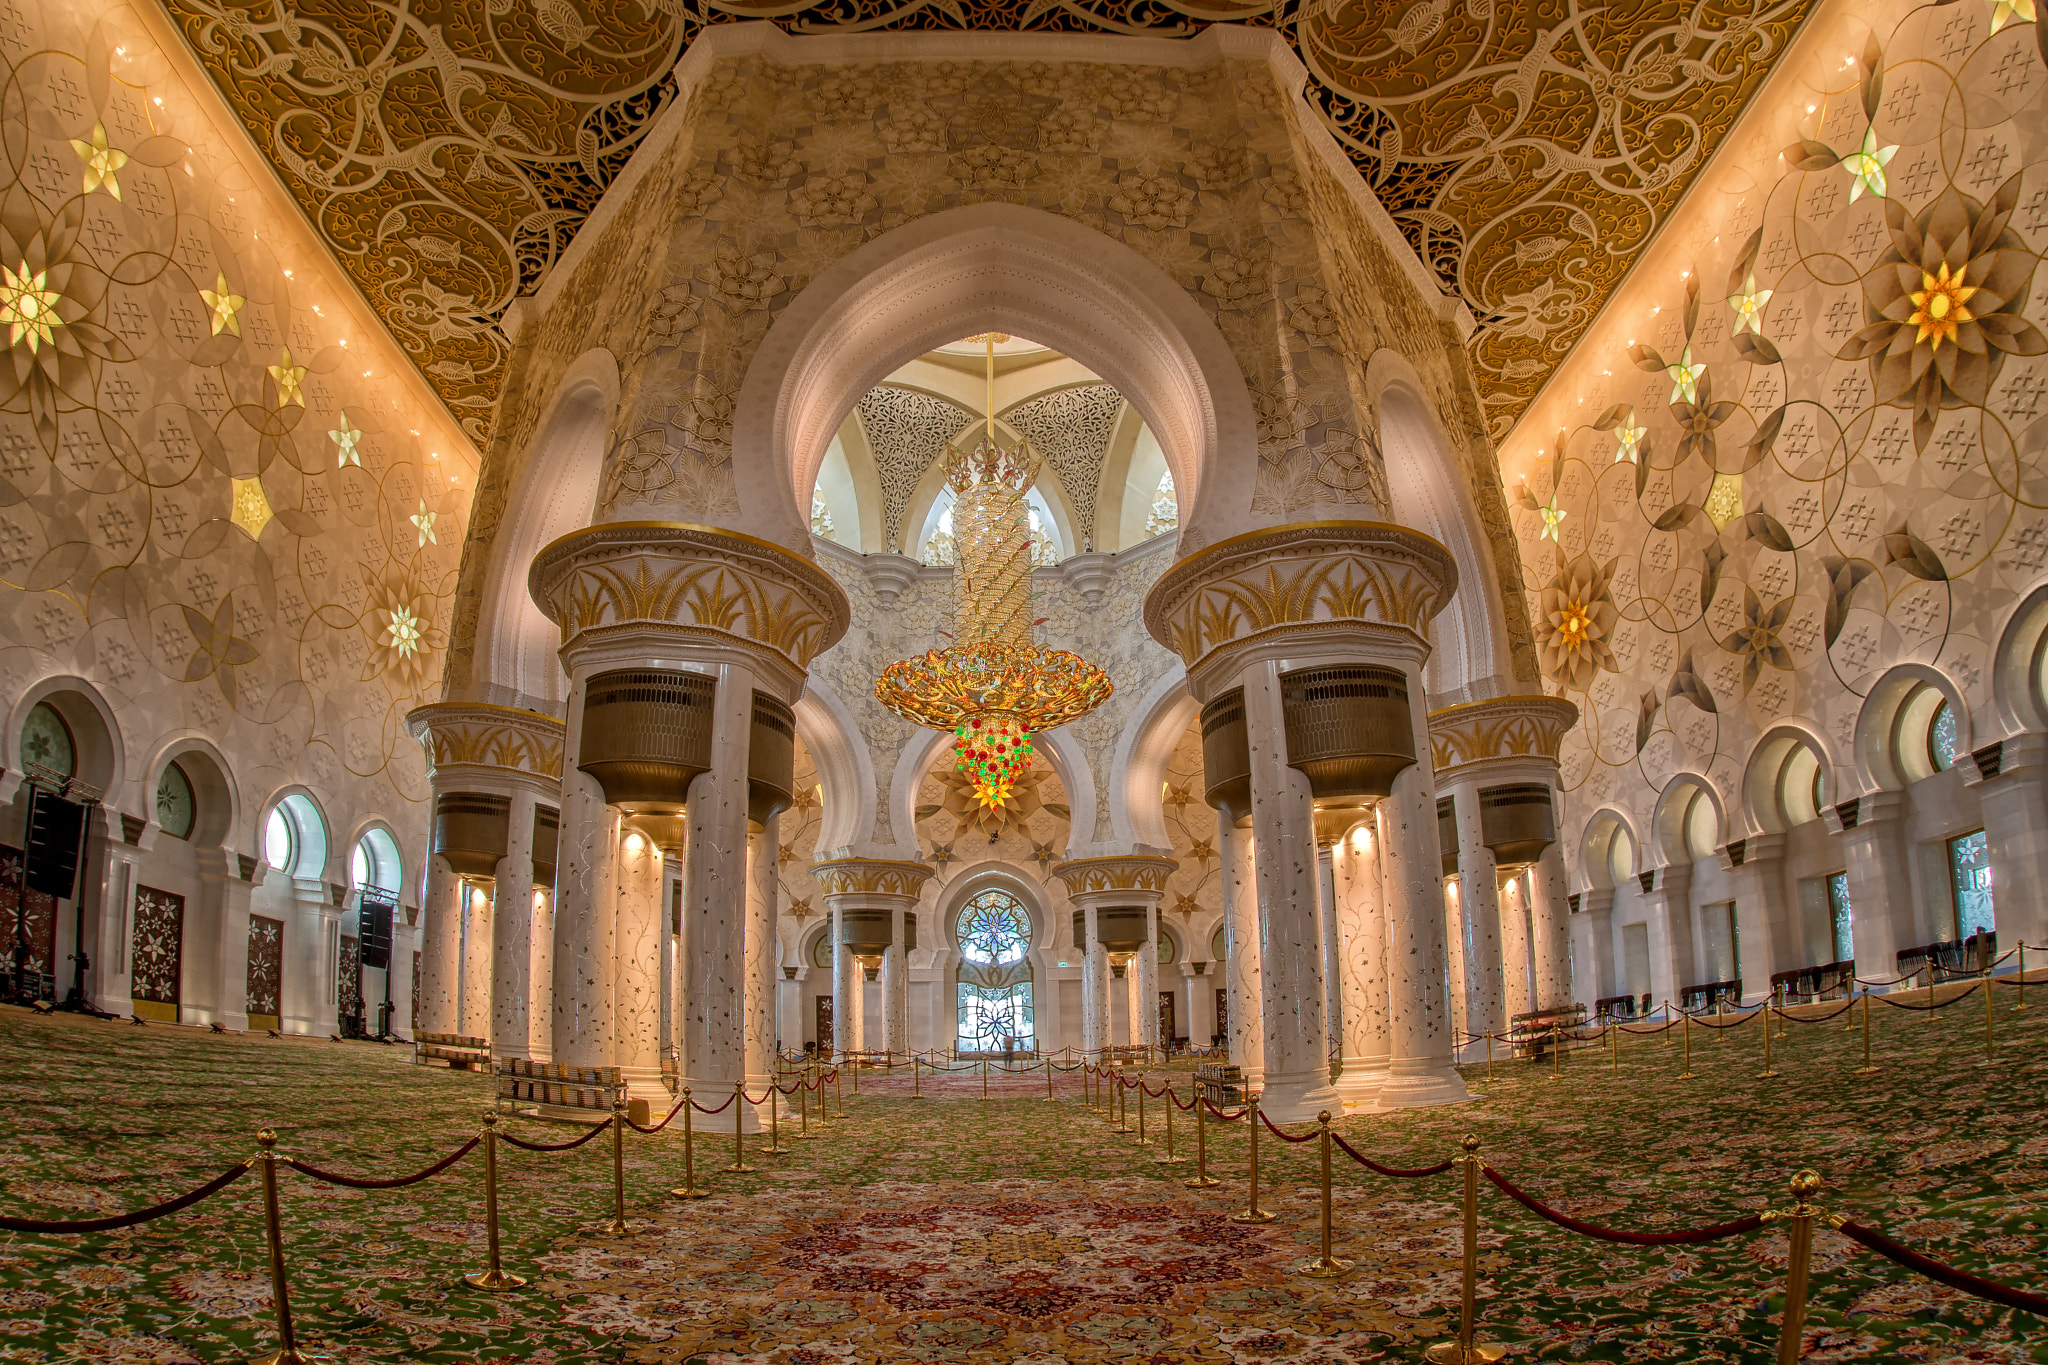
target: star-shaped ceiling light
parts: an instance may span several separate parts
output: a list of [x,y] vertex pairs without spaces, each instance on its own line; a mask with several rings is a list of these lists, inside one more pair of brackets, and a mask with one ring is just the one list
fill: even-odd
[[1689,403],[1697,403],[1697,381],[1708,369],[1704,363],[1694,364],[1688,344],[1676,363],[1666,366],[1666,374],[1674,381],[1671,396],[1668,401],[1675,404],[1681,401]]
[[246,302],[246,297],[231,293],[223,272],[217,272],[216,286],[212,289],[201,289],[197,292],[210,311],[209,321],[212,335],[219,335],[224,329],[239,338],[241,334],[238,312]]
[[83,192],[87,194],[101,188],[118,201],[122,196],[116,173],[130,160],[127,154],[109,146],[103,123],[96,122],[90,140],[71,139],[70,144],[85,164],[82,178]]
[[1852,183],[1849,198],[1852,203],[1867,190],[1877,198],[1886,197],[1885,167],[1899,149],[1896,145],[1879,148],[1873,126],[1867,129],[1860,149],[1844,158],[1842,164],[1851,173]]
[[1548,538],[1561,544],[1560,524],[1569,514],[1558,507],[1555,495],[1551,503],[1538,509],[1543,521],[1543,525],[1539,533],[1539,539]]
[[328,433],[338,450],[338,467],[346,467],[351,464],[361,467],[361,460],[358,445],[364,433],[359,429],[352,428],[345,410],[340,413],[340,426]]
[[233,494],[231,521],[246,532],[252,539],[260,539],[263,530],[274,516],[259,479],[231,479]]
[[32,272],[24,258],[18,272],[0,265],[0,324],[9,327],[8,345],[12,347],[26,340],[33,355],[42,344],[54,342],[54,328],[64,325],[56,310],[61,294],[48,287],[48,270]]
[[282,349],[282,363],[266,367],[276,386],[278,406],[294,405],[305,407],[305,401],[301,386],[306,374],[306,367],[293,364],[289,346]]
[[1937,351],[1943,339],[1955,344],[1959,324],[1976,320],[1965,304],[1979,290],[1963,283],[1968,264],[1951,273],[1948,262],[1942,261],[1936,274],[1922,273],[1922,288],[1908,295],[1915,308],[1907,322],[1919,328],[1915,344],[1932,339],[1932,349]]

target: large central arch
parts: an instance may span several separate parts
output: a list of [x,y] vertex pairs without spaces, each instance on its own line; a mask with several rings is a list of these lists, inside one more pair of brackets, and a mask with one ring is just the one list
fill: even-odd
[[1233,354],[1211,319],[1168,274],[1122,243],[1066,217],[1007,204],[985,203],[930,214],[863,245],[820,274],[778,317],[749,366],[738,398],[732,445],[743,531],[807,551],[809,495],[833,433],[861,396],[911,358],[965,335],[998,329],[1029,337],[1078,359],[1123,393],[1157,434],[1182,497],[1184,547],[1202,544],[1240,529],[1251,502],[1257,432],[1251,399]]

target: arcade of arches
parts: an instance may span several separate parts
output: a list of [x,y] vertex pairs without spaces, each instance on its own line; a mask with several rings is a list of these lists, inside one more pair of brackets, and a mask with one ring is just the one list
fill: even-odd
[[[1796,0],[1677,21],[1613,18],[1626,59],[1573,28],[1475,3],[1158,16],[912,20],[712,5],[700,26],[633,35],[581,0],[455,4],[511,56],[485,57],[406,5],[381,55],[339,6],[287,20],[226,0],[0,0],[0,60],[12,78],[0,213],[0,679],[0,921],[8,1002],[124,1020],[123,1065],[219,1068],[214,1049],[401,1040],[495,1065],[524,1120],[575,1119],[586,1091],[659,1117],[683,1095],[748,1095],[698,1128],[746,1140],[799,1120],[777,1082],[870,1058],[869,1105],[909,1098],[902,1065],[1131,1063],[1189,1095],[1196,1068],[1282,1126],[1332,1115],[1349,1141],[1435,1140],[1468,1123],[1580,1160],[1575,1116],[1497,1065],[1713,1012],[1945,998],[1967,976],[2002,1003],[2048,934],[2048,242],[2048,53],[2030,3]],[[1032,639],[1106,671],[1114,692],[1080,718],[1032,735],[1029,767],[994,791],[956,766],[954,735],[910,722],[877,697],[884,668],[953,644],[977,584],[958,457],[983,435],[1036,461],[1020,506]],[[896,1262],[848,1320],[925,1322],[872,1342],[779,1300],[785,1336],[648,1327],[650,1307],[563,1310],[532,1341],[537,1359],[938,1360],[1054,1365],[1142,1355],[1036,1319]],[[1254,1240],[1092,1307],[1169,1325],[1146,1360],[1223,1362],[1391,1359],[1449,1321],[1457,1232],[1393,1206],[1451,1241],[1292,1316],[1235,1269],[1286,1250]],[[1968,1144],[2015,1209],[1984,1275],[2010,1281],[2043,1242],[2038,1055],[1924,1129],[1930,1171]],[[1828,1360],[1947,1359],[1986,1331],[2003,1359],[2048,1359],[2036,1319],[1963,1314],[1952,1298],[1833,1313]],[[316,1084],[452,1105],[458,1079],[367,1046],[249,1080],[286,1106]],[[1535,1353],[1621,1359],[1619,1340],[1552,1303],[1515,1328]],[[862,1169],[894,1199],[930,1175],[972,1203],[1014,1177],[964,1158]],[[1646,1280],[1625,1293],[1641,1359],[1741,1359],[1666,1338]],[[996,1134],[935,1074],[930,1154]],[[555,1298],[622,1271],[552,1222]],[[854,1197],[781,1245],[858,1263]],[[254,1310],[218,1285],[176,1291],[225,1343]],[[1763,1165],[1819,1162],[1791,1110],[1716,1149],[1784,1136]],[[1055,1206],[1106,1173],[1030,1166],[1015,1198]],[[1601,131],[1539,125],[1596,63]],[[7,1201],[91,1200],[86,1171],[11,1181]],[[1013,1259],[1051,1264],[1102,1229],[1018,1233]],[[450,131],[408,143],[399,85]],[[1934,1179],[1884,1186],[1936,1227]],[[1820,1123],[1850,1147],[1879,1117],[1843,1108]],[[0,1248],[0,1305],[40,1269]],[[634,90],[578,86],[657,52]],[[1856,1337],[1859,1312],[1935,1323]],[[1206,1196],[1172,1187],[1159,1237]],[[1245,1301],[1201,1318],[1187,1285]],[[946,1244],[1009,1236],[964,1220]],[[50,1058],[103,1035],[52,1032]]]

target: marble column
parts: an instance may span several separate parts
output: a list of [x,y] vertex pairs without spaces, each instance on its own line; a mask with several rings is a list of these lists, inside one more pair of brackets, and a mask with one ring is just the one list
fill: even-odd
[[[1126,1024],[1125,1039],[1132,1045],[1157,1045],[1157,905],[1177,864],[1171,859],[1141,850],[1130,853],[1072,860],[1052,866],[1050,875],[1065,884],[1071,904],[1082,913],[1087,948],[1082,958],[1083,1016],[1083,1051],[1092,1057],[1117,1042],[1114,1000],[1121,1003]],[[1113,986],[1109,955],[1099,936],[1099,909],[1140,908],[1146,915],[1145,937]]]
[[[1507,947],[1511,940],[1501,896],[1495,855],[1484,839],[1479,780],[1461,780],[1452,787],[1457,835],[1459,927],[1463,974],[1454,973],[1453,981],[1461,985],[1465,1003],[1464,1034],[1500,1033],[1506,1028],[1507,983],[1516,980]],[[1460,1047],[1461,1061],[1484,1057],[1484,1039]]]
[[1147,908],[1147,933],[1145,945],[1140,951],[1135,966],[1135,1001],[1133,1015],[1133,1042],[1150,1050],[1156,1057],[1163,1043],[1159,1035],[1158,944],[1158,910],[1155,904]]
[[415,1003],[415,1017],[419,1032],[449,1035],[457,1033],[460,1016],[461,935],[466,888],[463,881],[439,856],[430,854],[423,920],[420,997]]
[[[1263,1106],[1275,1122],[1303,1122],[1339,1102],[1329,1079],[1327,1026],[1324,1014],[1317,856],[1311,793],[1307,776],[1289,765],[1279,661],[1267,658],[1247,668],[1240,678],[1250,752],[1255,885],[1260,929],[1264,1067]],[[1440,898],[1437,920],[1441,934]]]
[[[810,870],[834,919],[831,929],[834,955],[834,1051],[841,1056],[850,1051],[908,1051],[908,972],[905,948],[908,938],[905,916],[914,912],[922,884],[934,871],[923,863],[901,860],[847,858],[813,864]],[[874,912],[885,914],[889,927],[886,942],[876,938],[863,952],[878,950],[879,966],[877,1028],[872,1036],[865,1030],[865,973],[846,937],[849,913],[862,912],[855,924],[871,923]]]
[[[599,785],[585,773],[565,767],[558,853],[552,1003],[552,1060],[558,1064],[583,1067],[615,1065],[611,1006],[616,965],[614,945],[615,861],[622,821],[619,813],[605,803]],[[571,694],[571,732],[580,718],[581,682]]]
[[536,888],[532,931],[530,941],[531,955],[528,1054],[534,1061],[553,1061],[553,966],[555,942],[555,893],[552,884]]
[[892,1056],[909,1052],[908,971],[905,920],[907,910],[891,909],[891,943],[883,956],[881,971],[883,1050]]
[[1110,1042],[1110,1001],[1109,990],[1110,972],[1107,952],[1100,942],[1094,907],[1085,907],[1084,912],[1085,949],[1082,958],[1083,1010],[1083,1052],[1089,1059],[1098,1059]]
[[[1692,864],[1678,863],[1650,870],[1651,887],[1644,895],[1650,962],[1652,1011],[1667,1005],[1677,1009],[1685,987],[1705,980],[1695,957],[1691,901]],[[1592,995],[1591,973],[1581,972],[1588,978],[1582,992],[1589,1007],[1602,996]],[[1580,962],[1586,961],[1581,948]]]
[[1200,961],[1181,964],[1189,1001],[1187,1035],[1191,1047],[1207,1047],[1217,1031],[1215,1025],[1214,992],[1218,983],[1215,975],[1210,972],[1211,962]]
[[1783,834],[1754,834],[1720,849],[1716,854],[1724,869],[1733,874],[1740,953],[1738,968],[1744,1000],[1755,1003],[1770,995],[1772,974],[1805,965],[1794,931],[1794,911],[1783,891]]
[[491,1040],[494,916],[492,898],[495,888],[484,881],[472,880],[466,893],[461,962],[462,981],[458,1032],[466,1036]]
[[200,897],[211,925],[208,975],[210,979],[211,1019],[231,1030],[247,1030],[247,977],[249,932],[253,887],[239,876],[233,854],[223,849],[208,851],[201,860]]
[[844,1059],[848,1054],[862,1050],[861,1027],[864,1004],[862,990],[863,973],[851,949],[843,940],[843,911],[837,906],[833,911],[833,1014],[834,1038],[830,1041],[834,1059]]
[[1590,997],[1587,1002],[1619,994],[1613,932],[1613,911],[1616,895],[1614,888],[1590,888],[1581,894],[1580,913],[1571,920],[1584,991]]
[[1536,1004],[1539,1009],[1563,1008],[1573,1002],[1574,988],[1570,950],[1569,900],[1566,885],[1561,846],[1553,841],[1525,874],[1529,889]]
[[666,913],[664,855],[652,837],[628,822],[622,824],[619,847],[614,857],[615,904],[611,1006],[614,1058],[634,1100],[645,1100],[656,1115],[666,1110],[670,1102],[661,1075],[660,997],[661,993],[659,940]]
[[750,823],[748,834],[745,950],[748,967],[745,1007],[745,1080],[749,1093],[773,1095],[777,1033],[774,1007],[780,945],[775,931],[778,893],[777,871],[780,813],[757,825]]
[[1235,827],[1227,814],[1219,812],[1219,849],[1222,877],[1221,889],[1226,930],[1227,1021],[1229,1060],[1239,1068],[1247,1087],[1258,1088],[1265,1075],[1261,957],[1256,890],[1253,881],[1253,831]]
[[1444,882],[1444,909],[1447,957],[1447,978],[1450,983],[1449,1006],[1453,1039],[1457,1040],[1460,1061],[1464,1062],[1471,1045],[1467,1040],[1466,992],[1463,988],[1466,976],[1461,878],[1453,877]]
[[[2023,944],[2042,951],[2039,956],[2048,964],[2048,785],[2043,785],[2048,766],[2048,736],[2022,732],[2005,738],[1998,748],[1999,772],[1981,780],[1978,788],[1992,878],[1994,923],[2001,953]],[[1981,771],[1974,762],[1959,763],[1967,778],[1979,778]]]
[[1496,881],[1502,967],[1502,1008],[1508,1024],[1517,1015],[1529,1013],[1536,1008],[1531,962],[1530,921],[1525,879],[1517,873],[1502,886]]
[[[1905,824],[1905,793],[1893,790],[1867,793],[1856,803],[1856,824],[1841,830],[1840,852],[1847,871],[1857,975],[1865,979],[1888,980],[1898,974],[1897,954],[1902,948],[1926,941],[1918,936],[1911,887],[1910,858],[1913,846]],[[1830,811],[1829,825],[1839,826],[1840,814]]]
[[1346,832],[1332,849],[1339,986],[1342,994],[1339,1072],[1335,1085],[1347,1111],[1373,1108],[1388,1065],[1387,935],[1375,821],[1369,817]]
[[506,856],[499,861],[494,879],[490,979],[491,1031],[495,1056],[522,1058],[530,1056],[530,1027],[532,944],[534,918],[533,835],[535,797],[532,791],[516,787],[511,795]]
[[[1332,1063],[1340,1060],[1343,1019],[1339,932],[1336,922],[1336,897],[1334,879],[1334,843],[1319,843],[1318,910],[1319,935],[1323,951],[1322,971],[1325,1025]],[[1325,837],[1319,826],[1318,833],[1319,841]]]
[[[1470,1097],[1455,1066],[1447,997],[1448,967],[1442,899],[1442,858],[1438,847],[1436,803],[1432,770],[1419,762],[1403,770],[1394,780],[1392,793],[1377,806],[1378,834],[1388,925],[1389,1063],[1378,1101],[1383,1108],[1463,1101]],[[1425,735],[1419,736],[1418,752],[1427,753]],[[1411,682],[1411,690],[1419,696],[1419,677]]]
[[[748,755],[755,677],[750,669],[736,662],[719,666],[714,701],[709,768],[692,781],[686,813],[688,837],[684,886],[687,929],[683,958],[683,1082],[699,1095],[725,1096],[744,1078],[746,1066],[747,965]],[[734,1119],[746,1125],[752,1111]]]

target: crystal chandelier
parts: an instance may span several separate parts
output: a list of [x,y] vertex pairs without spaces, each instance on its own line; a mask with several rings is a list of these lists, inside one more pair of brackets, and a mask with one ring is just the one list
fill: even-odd
[[876,683],[876,698],[894,712],[923,726],[953,732],[956,769],[970,781],[975,798],[985,807],[1000,807],[1030,764],[1033,734],[1085,716],[1108,699],[1114,688],[1105,671],[1074,653],[1042,647],[1032,641],[1030,586],[1032,532],[1025,496],[1040,468],[1040,457],[1024,442],[1006,448],[997,439],[994,418],[994,346],[1002,337],[991,332],[975,339],[986,343],[988,399],[985,433],[971,450],[949,444],[944,461],[948,483],[954,493],[955,583],[958,619],[954,645],[888,666]]

